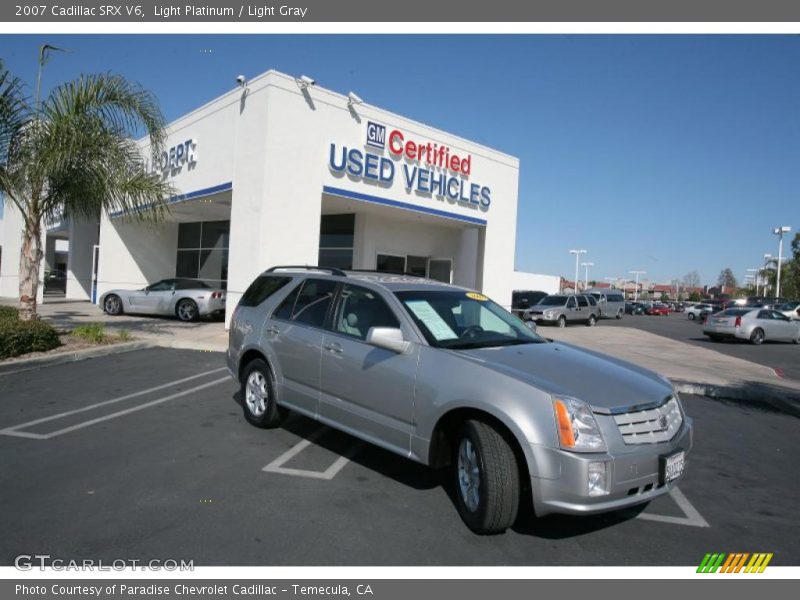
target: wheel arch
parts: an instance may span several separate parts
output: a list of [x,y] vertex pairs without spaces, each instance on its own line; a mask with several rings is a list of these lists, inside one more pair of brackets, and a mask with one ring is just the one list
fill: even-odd
[[527,450],[527,443],[518,428],[504,415],[496,415],[480,408],[465,406],[451,408],[440,416],[433,429],[428,449],[427,464],[434,468],[441,468],[450,464],[455,437],[464,422],[471,419],[483,421],[491,425],[504,437],[511,447],[517,460],[522,485],[530,481],[530,476],[534,471],[532,463],[533,458]]

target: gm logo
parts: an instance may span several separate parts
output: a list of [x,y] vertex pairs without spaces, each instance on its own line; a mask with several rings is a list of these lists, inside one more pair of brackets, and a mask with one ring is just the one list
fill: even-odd
[[366,141],[367,145],[383,149],[385,145],[386,130],[385,126],[369,121],[367,122],[367,137]]

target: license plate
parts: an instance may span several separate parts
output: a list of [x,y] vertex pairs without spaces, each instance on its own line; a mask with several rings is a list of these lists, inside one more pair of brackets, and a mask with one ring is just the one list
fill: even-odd
[[680,451],[670,455],[662,456],[660,457],[661,469],[660,475],[661,483],[664,484],[680,477],[684,471],[685,459],[685,451]]

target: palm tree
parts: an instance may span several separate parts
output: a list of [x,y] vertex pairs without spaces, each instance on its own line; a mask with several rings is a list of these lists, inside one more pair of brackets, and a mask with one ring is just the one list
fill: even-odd
[[0,60],[0,188],[11,206],[20,212],[23,222],[19,277],[20,317],[26,319],[35,318],[40,265],[43,257],[42,228],[48,220],[60,217],[97,219],[102,212],[122,211],[131,219],[159,221],[166,210],[166,200],[173,191],[172,186],[157,174],[146,172],[145,157],[132,137],[143,134],[149,138],[151,158],[161,156],[166,136],[164,118],[153,95],[121,76],[112,74],[86,75],[58,86],[36,106],[32,106],[20,80],[7,71]]

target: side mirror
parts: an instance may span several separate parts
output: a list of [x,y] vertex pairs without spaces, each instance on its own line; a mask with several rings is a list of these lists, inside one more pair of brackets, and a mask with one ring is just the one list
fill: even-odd
[[404,339],[401,329],[388,327],[371,327],[367,333],[366,342],[368,344],[401,354],[406,352],[410,347],[411,343]]
[[535,322],[531,320],[532,321],[525,321],[525,325],[531,330],[535,333],[537,331],[537,327]]

